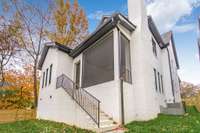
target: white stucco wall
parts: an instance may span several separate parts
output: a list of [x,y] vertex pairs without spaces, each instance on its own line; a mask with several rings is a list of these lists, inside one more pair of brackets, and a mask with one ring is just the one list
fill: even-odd
[[[70,125],[74,125],[78,126],[82,128],[90,129],[94,129],[96,126],[89,116],[82,110],[78,104],[76,104],[74,100],[65,92],[63,88],[60,88],[56,89],[56,78],[62,74],[64,74],[70,77],[72,77],[73,73],[72,71],[73,67],[73,59],[67,55],[67,54],[60,51],[55,48],[50,48],[48,52],[42,68],[42,72],[46,70],[46,68],[50,67],[51,64],[53,64],[52,75],[52,81],[51,85],[46,86],[48,87],[42,88],[40,86],[37,114],[37,118],[39,119],[43,119],[55,121],[60,122],[64,122]],[[52,98],[49,97],[52,96]]]
[[172,77],[174,86],[175,96],[175,102],[181,102],[180,89],[179,79],[177,70],[178,70],[176,63],[175,56],[175,54],[173,50],[172,41],[170,41],[170,43],[169,48],[168,46],[170,56],[170,60],[172,71]]
[[154,84],[154,75],[152,71],[154,64],[153,64],[151,39],[151,35],[149,29],[148,30],[148,25],[145,5],[143,0],[140,1],[136,0],[128,0],[129,17],[130,21],[136,25],[137,27],[133,34],[132,35],[130,43],[131,43],[131,60],[133,65],[132,66],[133,79],[134,101],[133,101],[135,108],[135,120],[146,120],[151,119],[156,117],[159,110],[159,109],[156,103]]

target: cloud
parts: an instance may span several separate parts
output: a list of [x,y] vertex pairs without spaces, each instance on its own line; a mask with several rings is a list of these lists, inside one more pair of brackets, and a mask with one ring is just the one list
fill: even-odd
[[194,24],[186,24],[182,25],[177,25],[173,27],[175,28],[173,28],[175,32],[177,32],[182,33],[191,31],[196,30],[196,25]]
[[193,27],[191,24],[187,25],[185,25],[177,26],[177,23],[180,19],[185,17],[191,15],[193,9],[199,6],[200,4],[200,0],[148,0],[147,9],[148,14],[152,16],[156,24],[161,32],[165,32],[172,29],[176,26],[176,30],[185,32],[185,31],[193,29]]
[[115,12],[113,11],[107,11],[97,10],[99,11],[95,11],[95,12],[88,15],[88,18],[94,20],[101,20],[103,16],[107,15],[111,15]]
[[200,58],[199,59],[199,54],[197,52],[195,55],[195,59],[199,60]]

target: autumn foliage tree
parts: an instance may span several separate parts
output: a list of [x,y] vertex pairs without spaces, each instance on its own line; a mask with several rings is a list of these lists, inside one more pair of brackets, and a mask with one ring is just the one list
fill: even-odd
[[21,34],[17,34],[15,37],[17,38],[18,42],[22,47],[26,61],[31,64],[32,68],[33,84],[34,99],[36,107],[37,107],[38,93],[38,83],[37,85],[38,79],[37,71],[37,66],[39,59],[39,55],[41,54],[42,48],[47,41],[47,37],[45,33],[45,30],[48,26],[50,19],[49,20],[50,12],[48,8],[44,9],[28,1],[14,0],[8,0],[4,2],[4,7],[8,10],[6,11],[11,13],[9,14],[20,23],[20,28],[22,32]]
[[9,21],[11,22],[6,22],[4,18],[2,17],[1,16],[0,23],[0,82],[4,83],[4,74],[5,68],[8,64],[9,62],[20,49],[20,44],[18,42],[16,35],[17,35],[21,34],[20,25],[21,24],[16,21],[18,20]]
[[5,81],[10,84],[2,87],[1,86],[0,95],[0,109],[4,109],[29,108],[33,107],[34,100],[33,81],[33,67],[30,65],[25,65],[23,68],[23,70],[10,70],[5,72]]
[[20,79],[25,81],[33,87],[32,92],[33,90],[35,107],[37,107],[38,99],[38,87],[39,89],[38,80],[38,74],[37,66],[42,49],[45,43],[53,42],[57,42],[62,44],[69,45],[74,47],[78,44],[87,36],[88,24],[87,18],[83,10],[79,5],[77,0],[74,0],[73,4],[70,3],[70,0],[64,1],[66,0],[56,0],[50,3],[50,0],[46,0],[47,7],[42,7],[38,5],[31,1],[21,0],[0,0],[1,5],[3,5],[3,9],[10,15],[5,15],[2,17],[10,19],[9,21],[15,20],[15,24],[19,26],[20,34],[12,34],[12,35],[20,46],[24,56],[20,56],[20,58],[23,58],[26,63],[31,64],[32,69],[30,69],[32,74],[32,82],[27,82],[26,78]]
[[75,47],[76,46],[87,36],[88,32],[88,21],[84,11],[79,5],[77,0],[74,0],[74,3],[72,4],[71,5],[70,0],[67,0],[65,3],[65,0],[55,0],[55,3],[53,3],[53,11],[52,15],[53,25],[53,30],[47,30],[47,33],[49,37],[53,42],[57,42],[61,44],[67,45],[71,47]]

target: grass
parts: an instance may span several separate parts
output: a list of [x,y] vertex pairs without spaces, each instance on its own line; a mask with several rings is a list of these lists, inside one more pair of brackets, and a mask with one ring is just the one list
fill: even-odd
[[0,124],[0,133],[93,133],[90,131],[78,128],[73,126],[69,126],[63,123],[58,123],[49,121],[39,120],[29,120],[25,121],[21,121],[10,123],[4,124]]
[[159,115],[159,117],[153,120],[146,122],[133,122],[129,124],[126,125],[126,129],[127,127],[128,129],[127,133],[200,133],[200,113],[198,112],[197,112],[196,108],[192,107],[188,107],[187,110],[187,114],[186,114],[183,116],[177,116],[163,115]]
[[[124,126],[128,129],[127,133],[200,133],[200,113],[193,107],[189,107],[187,108],[187,112],[188,113],[183,116],[181,116],[159,115],[159,117],[153,120],[145,122],[133,122]],[[82,129],[72,126],[67,125],[63,123],[58,123],[49,121],[39,120],[29,120],[25,121],[21,121],[10,123],[4,124],[0,124],[0,133],[93,133],[90,131]]]

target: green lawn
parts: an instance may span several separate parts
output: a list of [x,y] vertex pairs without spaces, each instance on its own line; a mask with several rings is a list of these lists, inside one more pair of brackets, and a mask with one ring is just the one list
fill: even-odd
[[188,113],[184,116],[175,116],[163,115],[159,115],[159,117],[153,120],[146,122],[133,122],[129,124],[126,125],[126,128],[128,128],[128,132],[126,133],[200,133],[200,113],[196,111],[197,110],[193,107],[190,107],[186,109]]
[[53,122],[40,120],[29,120],[27,121],[21,121],[12,123],[4,124],[0,124],[0,133],[91,133],[93,132],[89,131],[66,125],[67,124]]
[[[195,108],[191,107],[186,109],[188,113],[184,116],[175,116],[163,115],[159,115],[159,117],[153,120],[146,122],[133,122],[129,124],[126,125],[127,130],[128,129],[127,133],[200,133],[200,113],[197,112]],[[40,120],[29,120],[27,121],[21,121],[12,123],[4,124],[0,124],[0,133],[91,133],[93,132],[89,131],[66,125],[67,124],[53,122]]]

